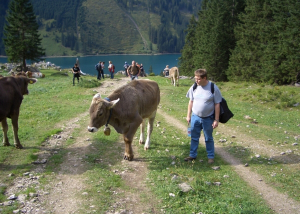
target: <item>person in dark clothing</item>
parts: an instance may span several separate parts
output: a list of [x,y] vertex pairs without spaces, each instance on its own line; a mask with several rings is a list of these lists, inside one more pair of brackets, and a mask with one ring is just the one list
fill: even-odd
[[80,69],[77,65],[76,63],[72,69],[73,77],[73,87],[75,84],[75,78],[77,78],[79,84],[80,70]]
[[104,69],[105,67],[104,66],[105,62],[101,62],[101,73],[103,80],[104,78]]
[[144,72],[143,64],[141,64],[140,67],[140,76],[142,77],[146,77],[145,70]]
[[126,77],[128,77],[127,69],[128,69],[129,65],[126,60],[125,63],[123,67],[124,67],[124,69]]
[[101,80],[101,73],[103,72],[102,68],[102,64],[101,66],[102,62],[100,60],[99,63],[97,65],[97,71],[98,75],[97,73],[97,79],[100,80]]

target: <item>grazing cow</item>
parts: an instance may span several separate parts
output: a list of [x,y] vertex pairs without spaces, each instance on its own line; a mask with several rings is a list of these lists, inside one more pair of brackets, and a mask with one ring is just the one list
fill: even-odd
[[40,72],[35,72],[27,71],[26,73],[29,78],[35,77],[36,78],[44,78],[45,76],[45,74],[43,74]]
[[147,137],[144,149],[147,150],[150,146],[150,138],[153,128],[153,123],[155,118],[158,105],[160,101],[160,91],[158,85],[155,81],[147,80],[135,80],[117,89],[105,99],[101,98],[100,94],[96,94],[93,98],[89,111],[90,113],[90,123],[87,130],[91,132],[96,132],[101,126],[111,124],[119,134],[123,134],[125,145],[125,150],[124,159],[131,161],[134,157],[131,144],[134,136],[139,126],[140,126],[141,130],[139,142],[140,144],[144,144],[144,119],[148,118],[148,124]]
[[28,83],[33,84],[38,80],[32,79],[22,76],[17,77],[4,77],[0,79],[0,120],[2,125],[3,133],[3,142],[4,146],[10,146],[8,139],[7,134],[8,129],[7,118],[11,118],[13,127],[14,135],[14,141],[15,147],[20,149],[24,147],[20,143],[18,136],[18,120],[20,108],[23,99],[23,95],[28,94]]
[[179,71],[178,67],[171,67],[173,68],[169,69],[169,77],[167,78],[170,78],[173,85],[176,86],[176,79],[177,81],[177,86],[179,86]]

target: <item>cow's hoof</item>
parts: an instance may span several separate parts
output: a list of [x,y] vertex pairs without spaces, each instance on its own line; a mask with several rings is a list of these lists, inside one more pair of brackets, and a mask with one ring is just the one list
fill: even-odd
[[8,143],[4,143],[3,146],[10,146],[10,144]]
[[19,149],[23,149],[23,147],[20,143],[19,145],[15,145],[15,148]]
[[149,148],[150,147],[144,147],[144,149],[146,152]]
[[132,161],[133,159],[133,154],[132,156],[124,155],[124,160]]
[[140,140],[139,143],[141,145],[146,143]]

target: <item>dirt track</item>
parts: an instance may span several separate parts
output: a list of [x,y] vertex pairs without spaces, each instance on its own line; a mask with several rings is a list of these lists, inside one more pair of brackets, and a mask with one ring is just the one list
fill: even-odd
[[[69,152],[60,167],[59,173],[51,175],[52,177],[51,182],[46,186],[44,190],[39,190],[39,206],[28,203],[25,208],[33,213],[76,213],[84,202],[78,199],[75,195],[83,194],[84,184],[84,178],[82,174],[85,168],[85,164],[81,159],[93,149],[89,143],[87,143],[90,134],[82,127],[80,134],[75,143],[68,148]],[[126,198],[119,198],[108,213],[116,213],[120,210],[127,210],[127,213],[139,214],[151,209],[151,213],[160,213],[156,210],[155,201],[149,194],[148,199],[148,203],[140,201],[142,192],[144,195],[150,192],[144,182],[148,171],[146,163],[140,160],[137,150],[134,150],[135,156],[134,162],[122,161],[123,166],[132,169],[122,175],[122,177],[130,188],[130,192],[126,193]],[[252,187],[257,190],[276,213],[299,213],[300,207],[300,203],[289,198],[287,195],[280,193],[270,186],[265,183],[258,174],[252,172],[250,167],[244,167],[244,165],[228,153],[220,146],[216,142],[216,153],[233,166],[234,170]],[[86,112],[63,124],[57,124],[57,127],[63,127],[63,132],[59,136],[49,140],[47,148],[40,154],[39,159],[47,159],[53,151],[53,149],[58,147],[57,142],[57,138],[62,139],[67,139],[72,137],[72,132],[74,128],[79,127],[78,123],[83,120],[88,120],[88,112]],[[129,78],[124,78],[120,81],[110,80],[106,80],[104,84],[96,90],[106,95],[106,90],[111,91],[127,83]],[[180,130],[186,130],[186,125],[172,117],[165,114],[162,110],[158,110],[158,114],[162,115],[166,121]],[[236,133],[235,131],[221,124],[217,131],[225,133]],[[254,150],[261,147],[258,142],[248,138],[250,147]],[[12,194],[17,188],[18,182],[7,191]],[[35,170],[37,172],[43,172],[43,165],[39,165]],[[267,148],[262,148],[263,153],[273,153]],[[204,142],[202,138],[200,142]],[[243,140],[247,143],[247,139]]]

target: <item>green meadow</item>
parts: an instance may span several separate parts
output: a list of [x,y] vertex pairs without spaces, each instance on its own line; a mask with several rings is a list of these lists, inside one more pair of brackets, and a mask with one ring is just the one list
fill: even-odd
[[[186,135],[186,130],[180,130],[157,113],[155,126],[158,120],[160,125],[155,127],[151,137],[151,145],[149,151],[144,151],[137,138],[134,138],[133,147],[138,148],[136,156],[147,164],[147,173],[145,183],[149,191],[145,193],[140,192],[142,203],[146,203],[151,195],[157,212],[170,213],[274,213],[257,190],[252,189],[233,169],[228,163],[217,155],[215,163],[211,165],[207,164],[206,152],[203,146],[199,146],[199,157],[193,162],[184,162],[183,158],[189,155],[189,139]],[[248,163],[251,170],[261,175],[264,180],[276,190],[287,194],[291,198],[300,202],[299,142],[300,128],[299,106],[293,106],[300,101],[300,87],[282,86],[248,83],[216,82],[234,115],[230,121],[225,124],[225,128],[234,130],[250,138],[263,143],[270,148],[277,149],[287,154],[271,157],[262,153],[259,158],[254,157],[258,151],[241,143],[244,139],[233,138],[220,128],[220,134],[214,137],[216,144],[223,146],[231,154],[243,163]],[[36,84],[29,86],[30,95],[24,96],[19,119],[19,137],[24,149],[18,150],[13,147],[13,134],[9,118],[9,139],[12,146],[6,147],[0,146],[0,203],[7,201],[6,189],[11,185],[16,177],[30,171],[36,166],[31,163],[38,159],[38,153],[43,150],[45,140],[62,131],[58,124],[63,124],[88,110],[96,88],[104,82],[97,82],[94,76],[83,76],[80,83],[72,87],[72,75],[66,71],[42,70],[46,77],[38,80]],[[121,163],[123,156],[122,138],[112,127],[111,136],[105,136],[102,131],[92,135],[85,132],[88,122],[88,115],[80,124],[80,128],[75,128],[72,134],[73,138],[66,141],[48,161],[44,172],[42,174],[41,185],[46,186],[58,171],[75,138],[87,135],[91,138],[90,144],[94,149],[84,158],[85,170],[82,175],[85,179],[89,200],[93,200],[95,213],[104,213],[121,197],[126,197],[126,191],[131,191],[120,176],[112,170],[124,170]],[[161,94],[160,110],[165,114],[172,116],[185,125],[185,120],[188,100],[185,96],[189,88],[194,82],[190,79],[180,80],[179,87],[173,87],[168,79],[158,76],[147,77],[159,83]],[[0,206],[3,213],[9,213],[19,207],[18,202],[9,207]],[[188,183],[192,188],[191,192],[183,192],[179,187],[179,183]],[[78,213],[87,213],[92,211],[87,202]],[[218,138],[227,138],[225,143],[218,142]],[[117,196],[113,195],[116,190],[124,190]],[[84,200],[86,196],[79,194],[75,197],[78,197]],[[220,166],[220,170],[213,170],[212,166]],[[116,75],[115,83],[119,81],[121,77]],[[107,89],[103,95],[109,95]],[[149,209],[144,213],[152,213]],[[138,131],[135,137],[140,137]],[[13,172],[14,176],[7,176]],[[1,131],[0,137],[4,138]],[[203,162],[198,161],[203,158]]]

